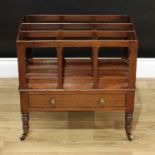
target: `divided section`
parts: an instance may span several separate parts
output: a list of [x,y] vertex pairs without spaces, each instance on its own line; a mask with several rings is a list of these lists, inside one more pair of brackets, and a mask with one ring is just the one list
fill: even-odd
[[[81,58],[65,58],[64,60],[63,73],[63,88],[67,90],[92,89],[93,87],[93,72],[92,68],[91,59],[89,58],[79,59]],[[128,87],[129,67],[128,63],[126,60],[122,59],[99,59],[98,72],[98,88],[101,89],[124,89]],[[57,75],[57,59],[40,59],[34,58],[32,59],[33,63],[28,65],[27,68],[27,75],[26,73],[28,84],[28,88],[35,89],[56,89],[58,80]]]

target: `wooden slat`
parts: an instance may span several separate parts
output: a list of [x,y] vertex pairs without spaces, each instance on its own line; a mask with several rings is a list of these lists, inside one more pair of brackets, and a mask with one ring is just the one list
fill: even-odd
[[93,56],[92,54],[93,64],[93,88],[98,88],[98,57],[99,47],[94,47],[92,48]]
[[39,47],[37,48],[42,47],[92,47],[96,46],[105,47],[129,47],[131,41],[125,40],[39,40],[27,41],[23,40],[19,41],[18,39],[17,44],[18,46],[23,45],[21,46],[34,47]]
[[[108,83],[104,84],[104,86],[103,88],[103,83],[100,82],[98,86],[98,89],[92,89],[93,85],[94,84],[90,82],[88,83],[66,83],[65,81],[63,88],[65,89],[58,89],[61,90],[66,90],[71,91],[80,90],[82,91],[87,90],[91,91],[92,90],[96,90],[100,89],[100,90],[104,89],[105,91],[107,88],[107,92],[109,90],[115,91],[116,90],[125,89],[123,90],[128,89],[129,86],[127,81],[125,84],[125,82],[115,83]],[[57,85],[58,84],[49,82],[45,83],[47,82],[42,83],[38,82],[40,83],[36,83],[32,82],[34,83],[28,83],[28,88],[31,89],[54,89],[59,90],[57,89]],[[105,83],[104,80],[103,82]]]
[[[99,83],[103,85],[106,84],[113,84],[128,83],[128,78],[125,76],[101,76],[103,77],[99,77]],[[28,79],[28,83],[57,83],[57,78],[56,76],[51,78],[52,77],[48,76],[45,75],[40,77],[36,76],[29,76]],[[78,81],[78,83],[83,84],[88,83],[92,83],[93,81],[92,77],[88,76],[86,77],[70,77],[64,78],[64,83],[75,83],[75,81]]]
[[61,28],[59,27],[63,27],[63,29],[92,29],[92,27],[95,27],[97,29],[114,30],[132,30],[132,24],[130,23],[22,23],[21,31],[22,30],[57,30]]
[[85,112],[86,111],[103,111],[107,112],[112,111],[112,112],[115,111],[119,112],[117,111],[124,111],[125,109],[125,107],[118,107],[116,108],[112,107],[98,108],[82,108],[84,107],[80,108],[71,108],[67,107],[69,108],[29,108],[29,111],[33,112],[37,111],[35,112],[40,112],[44,111],[48,112],[52,112],[56,111],[54,112],[62,111],[66,111],[64,112],[69,111],[79,111],[77,112],[81,111]]
[[62,76],[63,71],[62,73],[63,68],[62,63],[63,59],[62,61],[63,57],[62,59],[62,52],[63,48],[59,47],[58,49],[57,47],[57,53],[58,65],[57,63],[58,69],[57,67],[58,73],[58,88],[63,88],[63,76],[62,78],[63,74]]
[[[99,37],[114,37],[112,38],[119,37],[128,37],[130,39],[129,37],[132,37],[133,40],[135,38],[134,33],[134,31],[115,31],[111,30],[107,31],[103,30],[52,30],[54,31],[50,30],[46,30],[48,31],[40,30],[42,31],[36,30],[38,31],[21,31],[20,34],[21,40],[22,38],[26,38],[29,37],[27,38],[40,37],[54,37],[56,38],[60,36],[60,34],[62,38],[65,37],[92,37],[92,38],[97,39]],[[94,37],[95,34],[95,38]]]
[[128,22],[130,21],[130,17],[126,15],[29,15],[24,18],[24,22],[56,22],[61,21],[61,18],[63,18],[63,21],[67,22],[70,21],[78,22],[79,21],[85,21],[90,22],[92,21],[92,17],[93,17],[93,21],[100,22],[98,21],[107,22]]
[[[83,88],[91,89],[93,86],[94,81],[93,72],[90,59],[80,59],[76,58],[78,59],[67,59],[65,60],[66,64],[64,68],[63,80],[64,78],[63,84],[64,88],[69,89],[74,89],[78,88],[85,89]],[[99,61],[98,75],[99,89],[108,87],[106,88],[112,87],[116,89],[117,88],[126,88],[128,85],[128,65],[124,60],[120,59],[111,59],[107,60],[101,59]],[[49,61],[46,59],[44,60],[45,64],[44,65],[43,60],[39,59],[33,59],[33,63],[28,66],[28,71],[29,71],[26,75],[28,80],[29,88],[55,88],[56,85],[58,81],[57,80],[57,72],[56,68],[57,64],[56,62],[50,59]],[[50,62],[48,65],[47,66],[47,62]],[[40,61],[41,63],[38,62]]]

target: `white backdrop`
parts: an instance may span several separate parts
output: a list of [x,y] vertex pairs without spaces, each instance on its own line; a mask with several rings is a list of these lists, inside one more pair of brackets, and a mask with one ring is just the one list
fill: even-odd
[[[137,63],[137,77],[140,78],[155,78],[155,58],[138,58]],[[17,62],[17,58],[0,58],[0,78],[11,77],[9,78],[14,77],[18,77],[18,71]]]

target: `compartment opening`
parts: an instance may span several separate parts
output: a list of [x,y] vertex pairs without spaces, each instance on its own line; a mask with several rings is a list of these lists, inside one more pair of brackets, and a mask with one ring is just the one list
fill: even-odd
[[128,59],[128,48],[126,47],[114,47],[108,48],[110,47],[106,48],[101,47],[99,50],[99,58],[124,58]]

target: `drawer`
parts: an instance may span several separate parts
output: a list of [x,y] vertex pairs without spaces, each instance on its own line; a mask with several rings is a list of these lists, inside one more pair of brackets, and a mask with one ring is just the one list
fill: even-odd
[[125,107],[126,95],[124,94],[115,94],[109,93],[111,94],[52,94],[46,94],[48,95],[42,94],[30,94],[29,97],[29,106],[32,108],[55,108],[53,107],[60,108],[88,108],[111,107]]

